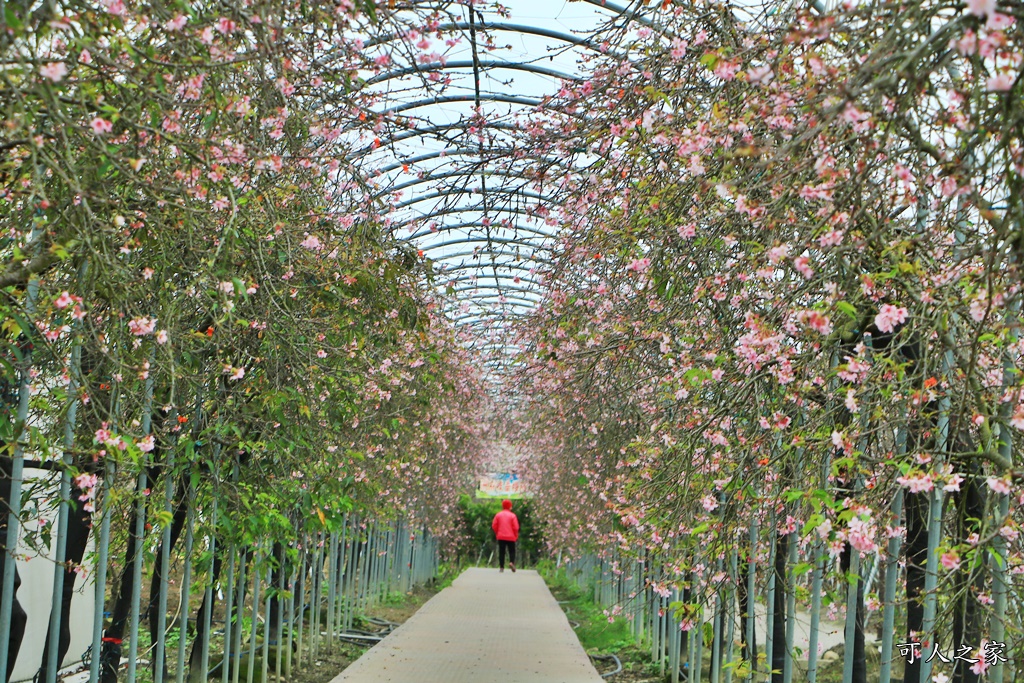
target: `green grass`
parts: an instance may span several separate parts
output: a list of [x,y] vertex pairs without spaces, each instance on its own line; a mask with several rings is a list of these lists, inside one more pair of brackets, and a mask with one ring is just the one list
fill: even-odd
[[603,608],[594,602],[592,591],[579,588],[573,581],[566,576],[564,569],[556,570],[550,561],[542,561],[538,566],[538,570],[547,583],[552,593],[560,603],[570,622],[574,622],[574,629],[584,649],[593,654],[618,654],[635,645],[632,633],[625,619],[619,618],[609,621]]

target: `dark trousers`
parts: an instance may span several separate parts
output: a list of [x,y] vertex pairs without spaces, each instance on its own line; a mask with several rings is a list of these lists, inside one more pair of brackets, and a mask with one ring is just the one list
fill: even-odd
[[498,540],[499,550],[499,567],[503,569],[505,565],[505,556],[507,551],[511,565],[515,563],[515,556],[516,550],[515,541],[503,540]]

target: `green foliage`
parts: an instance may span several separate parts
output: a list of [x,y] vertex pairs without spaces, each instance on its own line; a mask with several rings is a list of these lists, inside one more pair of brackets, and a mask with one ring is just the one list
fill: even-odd
[[[497,552],[497,544],[491,526],[493,518],[501,509],[501,500],[497,499],[478,500],[467,494],[460,496],[459,505],[462,515],[462,529],[465,540],[460,547],[460,556],[474,563],[481,552],[486,560],[492,551]],[[536,523],[532,505],[529,499],[513,500],[513,511],[520,521],[520,534],[517,547],[517,559],[537,558],[541,550],[541,531]]]
[[604,609],[593,600],[593,587],[581,588],[567,574],[564,568],[556,568],[550,559],[542,559],[537,564],[537,570],[545,580],[556,599],[560,602],[584,649],[593,654],[618,654],[632,649],[635,644],[632,633],[626,620],[621,618],[609,619]]

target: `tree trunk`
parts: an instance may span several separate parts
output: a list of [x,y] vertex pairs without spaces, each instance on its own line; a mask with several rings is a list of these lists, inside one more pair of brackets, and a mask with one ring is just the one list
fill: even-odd
[[[905,642],[911,642],[916,635],[922,633],[924,612],[923,601],[927,555],[927,517],[929,510],[929,496],[925,493],[914,493],[906,492],[905,499],[907,547],[906,552],[907,637]],[[929,653],[921,652],[905,665],[904,683],[920,683],[921,669],[921,657],[926,657]]]
[[[132,505],[132,512],[129,523],[125,565],[121,574],[119,588],[112,615],[110,625],[105,631],[100,656],[100,683],[116,683],[122,650],[122,643],[127,625],[131,606],[131,598],[134,586],[134,568],[136,562],[142,561],[139,551],[142,539],[137,539],[134,532],[139,521],[140,512],[144,523],[145,511],[137,505]],[[155,485],[156,468],[148,467],[149,486]],[[141,496],[143,492],[138,483],[136,487],[136,494]]]
[[[158,638],[162,635],[157,632],[158,625],[160,585],[163,577],[160,558],[163,554],[163,540],[156,551],[156,560],[150,585],[149,602],[147,609],[147,615],[152,643],[156,643]],[[170,532],[168,553],[172,553],[186,523],[188,503],[186,479],[181,479],[178,484],[176,496],[177,501],[174,508]],[[164,668],[164,678],[167,679],[167,659],[165,655],[163,664]]]

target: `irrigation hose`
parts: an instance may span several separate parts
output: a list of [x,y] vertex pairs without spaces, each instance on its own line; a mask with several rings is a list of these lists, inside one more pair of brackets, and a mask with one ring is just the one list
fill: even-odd
[[601,661],[607,661],[611,660],[615,662],[616,666],[615,670],[610,672],[599,674],[603,678],[609,678],[622,672],[623,668],[621,661],[615,654],[610,654],[608,655],[589,655],[591,659]]

